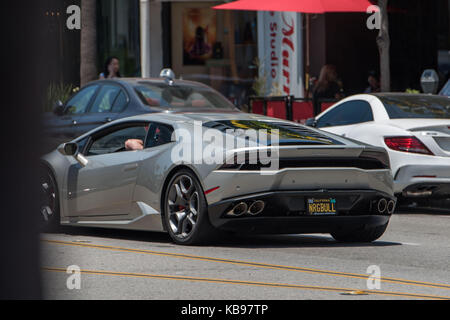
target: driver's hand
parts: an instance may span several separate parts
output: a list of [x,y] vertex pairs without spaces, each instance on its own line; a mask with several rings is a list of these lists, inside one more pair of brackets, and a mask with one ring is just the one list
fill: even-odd
[[126,151],[137,150],[142,150],[143,148],[143,141],[139,139],[129,139],[125,141],[125,147]]

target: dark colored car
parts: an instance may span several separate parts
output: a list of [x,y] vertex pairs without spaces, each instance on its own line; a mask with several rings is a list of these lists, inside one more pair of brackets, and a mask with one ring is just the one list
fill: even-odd
[[69,141],[82,134],[99,126],[117,119],[140,114],[159,112],[181,112],[189,111],[202,112],[214,110],[224,112],[237,110],[232,103],[214,89],[200,83],[188,81],[157,78],[118,78],[116,79],[100,80],[92,82],[85,86],[65,103],[58,103],[54,108],[53,113],[49,113],[44,116],[45,144],[45,151],[49,152],[65,141]]

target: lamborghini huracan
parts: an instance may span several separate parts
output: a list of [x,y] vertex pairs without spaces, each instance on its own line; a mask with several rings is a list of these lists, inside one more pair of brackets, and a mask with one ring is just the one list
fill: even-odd
[[[144,114],[112,121],[60,146],[42,158],[42,172],[41,176],[42,196],[41,214],[43,222],[49,227],[62,225],[113,228],[168,232],[173,241],[179,244],[194,244],[207,242],[222,233],[259,234],[330,233],[337,241],[362,242],[374,241],[384,233],[396,204],[388,154],[383,148],[372,146],[292,122],[258,115],[232,111],[216,112],[181,112]],[[207,145],[194,143],[196,135],[211,142]],[[219,155],[223,155],[222,161],[213,161],[204,154]],[[223,141],[210,147],[213,139]],[[249,129],[258,134],[247,134]],[[269,156],[263,161],[262,153]]]

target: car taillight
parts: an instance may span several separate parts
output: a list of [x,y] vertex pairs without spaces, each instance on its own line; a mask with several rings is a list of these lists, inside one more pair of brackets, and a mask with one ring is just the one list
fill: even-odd
[[434,155],[420,140],[415,137],[411,136],[409,137],[385,137],[384,141],[389,148],[393,150],[412,153],[416,153],[430,155]]
[[360,158],[372,159],[380,162],[385,169],[390,169],[390,162],[389,157],[386,151],[381,152],[375,151],[363,151],[360,156]]

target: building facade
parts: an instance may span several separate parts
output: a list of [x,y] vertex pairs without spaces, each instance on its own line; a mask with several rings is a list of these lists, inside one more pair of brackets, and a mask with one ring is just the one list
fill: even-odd
[[[162,68],[170,66],[178,77],[202,82],[215,88],[239,105],[245,103],[248,95],[275,94],[291,94],[300,98],[304,93],[306,73],[317,78],[324,63],[335,65],[347,95],[362,92],[367,85],[367,75],[370,70],[378,71],[379,61],[378,49],[376,44],[377,30],[370,30],[366,27],[367,13],[334,13],[309,15],[309,29],[302,14],[259,13],[250,11],[232,11],[211,9],[224,1],[142,0],[97,0],[98,74],[102,69],[107,56],[116,56],[120,59],[122,76],[158,76]],[[423,0],[389,0],[389,17],[391,45],[391,87],[393,91],[404,91],[408,89],[420,89],[419,79],[423,70],[429,68],[438,70],[443,83],[448,78],[450,67],[449,51],[450,47],[450,0],[427,1]],[[42,44],[48,47],[49,57],[44,61],[45,67],[43,87],[52,81],[79,85],[80,31],[65,29],[66,9],[71,4],[81,5],[81,0],[42,0],[40,16],[42,23]],[[278,24],[277,51],[273,52],[274,23]],[[309,40],[309,66],[306,70],[306,34],[308,28]],[[291,31],[289,26],[295,26],[295,35],[290,34],[287,40],[282,38]],[[278,63],[275,77],[271,79],[274,63]],[[289,81],[289,91],[283,89]]]
[[[150,16],[153,21],[161,18],[161,24],[151,26],[149,36],[157,39],[150,47],[160,48],[160,52],[150,53],[152,62],[155,66],[151,75],[156,76],[161,66],[170,67],[182,78],[206,82],[232,99],[253,94],[290,94],[302,98],[308,77],[318,77],[322,66],[326,64],[335,65],[346,95],[363,92],[368,85],[367,80],[369,72],[379,73],[379,55],[376,41],[379,30],[367,28],[368,13],[333,13],[309,15],[309,29],[303,14],[213,10],[212,7],[223,2],[211,1],[169,1],[161,2],[146,0],[151,3]],[[448,79],[450,60],[450,0],[426,1],[390,0],[388,9],[391,41],[390,58],[392,91],[420,90],[420,75],[426,69],[431,68],[437,70],[441,78],[441,86]],[[214,28],[209,27],[205,34],[211,47],[216,44],[220,54],[208,57],[202,61],[185,60],[189,36],[193,37],[192,23],[205,24],[207,19]],[[278,23],[279,39],[283,38],[283,24],[294,17],[295,37],[290,40],[296,53],[286,52],[286,42],[277,42],[279,52],[273,53],[273,25]],[[286,71],[295,77],[289,81],[290,90],[282,90],[286,83]],[[274,63],[278,63],[280,68],[276,77],[272,77]],[[283,60],[283,53],[295,58],[296,62]],[[141,29],[149,29],[141,22]],[[306,46],[307,31],[310,40]],[[275,54],[279,61],[271,60]]]

